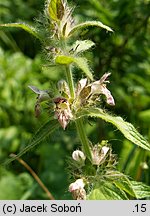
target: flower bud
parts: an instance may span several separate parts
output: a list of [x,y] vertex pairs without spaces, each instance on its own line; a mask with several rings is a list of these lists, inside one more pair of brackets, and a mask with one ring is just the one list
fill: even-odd
[[82,151],[78,150],[77,150],[72,153],[72,157],[75,161],[80,162],[81,162],[85,161],[86,157]]

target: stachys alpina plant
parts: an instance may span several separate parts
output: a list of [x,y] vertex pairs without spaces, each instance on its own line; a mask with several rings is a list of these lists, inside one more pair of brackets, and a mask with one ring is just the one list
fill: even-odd
[[[124,174],[118,171],[116,167],[116,157],[112,151],[111,145],[108,141],[104,140],[100,143],[95,144],[90,141],[87,136],[84,127],[84,119],[88,117],[100,118],[113,125],[129,140],[140,147],[146,150],[150,150],[150,145],[137,131],[132,124],[125,121],[120,117],[111,115],[101,107],[103,96],[107,104],[111,106],[115,106],[115,101],[109,89],[109,71],[102,75],[98,80],[94,80],[94,73],[91,69],[88,60],[84,55],[84,53],[95,46],[94,42],[88,39],[84,40],[77,39],[80,32],[89,27],[94,27],[101,28],[112,34],[113,30],[99,21],[88,21],[81,23],[77,23],[72,14],[74,9],[68,5],[67,0],[47,0],[45,6],[43,21],[38,23],[38,28],[30,26],[24,23],[18,23],[2,24],[1,27],[18,27],[23,29],[33,35],[41,42],[50,65],[54,67],[61,66],[64,72],[64,76],[62,80],[58,80],[56,94],[51,94],[49,90],[43,90],[31,85],[29,87],[37,96],[35,103],[35,117],[41,116],[41,106],[45,103],[51,112],[50,120],[36,133],[32,143],[19,154],[18,157],[34,146],[38,144],[43,138],[51,133],[60,126],[65,130],[70,128],[67,126],[72,122],[76,125],[76,129],[80,138],[81,144],[68,160],[68,171],[71,177],[71,181],[68,189],[72,194],[74,199],[117,199],[144,198],[148,194],[145,192],[139,194],[139,188],[142,190],[147,187],[142,183],[132,181]],[[77,67],[81,73],[81,78],[75,83],[73,78],[75,75],[72,68]]]

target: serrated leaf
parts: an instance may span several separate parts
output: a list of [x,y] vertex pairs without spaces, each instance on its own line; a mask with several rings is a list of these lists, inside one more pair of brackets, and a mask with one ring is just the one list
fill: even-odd
[[68,65],[69,64],[74,63],[91,79],[92,81],[93,79],[93,77],[88,65],[86,58],[78,57],[73,57],[61,55],[62,56],[58,56],[55,58],[55,62],[58,64]]
[[86,27],[94,26],[102,28],[107,30],[108,31],[113,32],[113,30],[109,27],[108,26],[103,24],[102,22],[98,21],[87,21],[83,23],[81,23],[75,26],[70,30],[69,35],[70,36],[77,31],[81,29],[88,28]]
[[57,21],[61,20],[64,14],[64,7],[62,1],[63,0],[49,0],[48,9],[49,14],[50,18],[56,21]]
[[55,119],[51,119],[38,129],[36,133],[35,134],[32,139],[26,147],[14,157],[10,159],[8,159],[5,163],[4,161],[3,165],[7,165],[13,161],[17,158],[20,157],[27,152],[37,145],[48,136],[52,133],[60,126],[57,120]]
[[138,146],[139,146],[142,148],[150,151],[150,145],[146,139],[136,130],[132,124],[125,121],[120,117],[113,116],[105,112],[101,109],[97,108],[90,108],[86,109],[81,109],[83,110],[77,113],[77,117],[88,116],[100,118],[112,124],[118,128],[126,138]]
[[11,27],[20,28],[26,31],[31,34],[38,39],[41,40],[41,38],[39,34],[35,28],[34,27],[24,23],[10,23],[6,24],[0,24],[0,27]]
[[137,199],[150,198],[150,186],[147,185],[141,182],[131,181],[131,183],[132,187]]
[[87,59],[82,57],[76,57],[78,58],[74,58],[74,61],[77,65],[86,75],[86,76],[92,80],[93,80],[93,76],[88,65]]
[[[132,185],[130,181],[127,177],[126,175],[125,177],[125,175],[121,173],[121,174],[120,178],[117,179],[113,181],[116,186],[117,187],[122,190],[129,194],[130,196],[135,197],[136,197],[134,191],[132,187]],[[117,173],[119,174],[118,170]]]
[[72,48],[75,54],[77,54],[85,51],[89,49],[93,46],[95,45],[95,43],[89,40],[79,41],[77,40],[73,46],[73,48]]
[[87,200],[126,200],[129,198],[125,195],[127,194],[122,190],[121,190],[114,185],[113,182],[102,182],[98,184],[96,184],[96,185],[92,191],[91,191],[89,195],[87,195]]

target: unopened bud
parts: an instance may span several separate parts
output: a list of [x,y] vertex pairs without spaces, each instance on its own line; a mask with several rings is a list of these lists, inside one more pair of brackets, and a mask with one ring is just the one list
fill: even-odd
[[80,162],[85,161],[86,157],[82,151],[78,150],[77,150],[72,153],[72,157],[75,161]]

